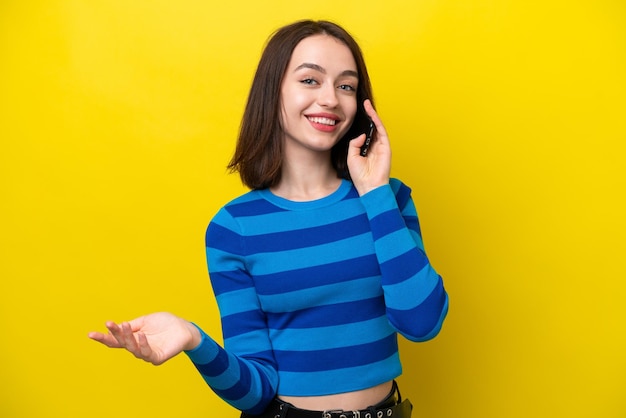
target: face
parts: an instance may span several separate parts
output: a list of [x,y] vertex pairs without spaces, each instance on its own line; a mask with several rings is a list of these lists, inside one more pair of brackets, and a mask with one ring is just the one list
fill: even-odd
[[327,152],[341,139],[351,126],[357,110],[357,97],[358,77],[356,63],[348,47],[335,38],[327,35],[315,35],[304,39],[295,47],[283,79],[281,88],[282,118],[286,154],[296,150],[319,151]]

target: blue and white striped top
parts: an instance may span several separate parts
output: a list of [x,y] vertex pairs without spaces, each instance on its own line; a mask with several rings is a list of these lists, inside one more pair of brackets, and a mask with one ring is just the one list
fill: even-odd
[[337,191],[322,199],[305,202],[293,202],[274,195],[268,190],[253,190],[230,202],[218,212],[207,229],[206,240],[208,266],[222,321],[224,349],[204,333],[200,345],[187,353],[209,386],[223,399],[240,410],[254,414],[261,413],[277,394],[288,396],[315,396],[362,390],[393,379],[401,374],[397,340],[397,332],[413,341],[425,341],[437,336],[447,312],[448,300],[441,278],[431,266],[425,254],[416,212],[408,186],[393,178],[389,183],[360,197],[350,181],[344,180]]

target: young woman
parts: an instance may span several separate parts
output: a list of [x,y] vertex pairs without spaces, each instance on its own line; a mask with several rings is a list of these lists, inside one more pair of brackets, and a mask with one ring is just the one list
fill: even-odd
[[[107,322],[108,333],[91,332],[89,337],[112,348],[124,348],[139,358],[157,365],[185,351],[209,386],[224,400],[242,411],[242,417],[410,417],[411,403],[401,399],[394,379],[401,374],[397,338],[398,333],[413,341],[425,341],[437,336],[448,310],[448,299],[441,279],[425,255],[418,220],[408,186],[390,177],[391,150],[385,129],[373,106],[370,82],[361,51],[352,37],[338,25],[325,21],[302,21],[280,28],[269,41],[260,60],[247,103],[235,154],[229,166],[252,190],[224,206],[211,221],[206,233],[207,257],[211,281],[220,310],[224,341],[223,348],[194,324],[168,313],[155,313],[119,324]],[[375,135],[367,153],[361,153],[370,119],[375,124]]]

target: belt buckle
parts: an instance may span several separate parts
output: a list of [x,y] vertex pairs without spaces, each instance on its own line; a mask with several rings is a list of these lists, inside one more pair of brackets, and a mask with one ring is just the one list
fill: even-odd
[[[347,418],[347,415],[346,415],[344,410],[340,409],[335,409],[337,410],[327,410],[323,411],[322,416],[322,418],[332,418],[332,414],[340,414],[338,418]],[[358,418],[361,416],[359,415],[354,415],[354,412],[352,412],[352,417],[354,418]]]
[[337,410],[327,410],[323,411],[322,416],[322,418],[332,418],[332,414],[340,414],[338,418],[348,418],[348,416],[349,413],[351,418],[361,418],[360,411],[356,410],[357,411],[346,411],[339,409]]

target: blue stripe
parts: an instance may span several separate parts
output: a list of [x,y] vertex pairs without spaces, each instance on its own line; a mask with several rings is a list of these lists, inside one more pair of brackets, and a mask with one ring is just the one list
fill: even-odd
[[[272,348],[271,343],[268,339],[268,330],[263,328],[244,333],[237,333],[233,331],[228,332],[229,336],[224,338],[224,344],[226,349],[235,352],[239,355],[244,355],[248,357],[258,357],[265,356]],[[269,357],[265,358],[266,361],[272,361],[271,352]]]
[[424,302],[439,285],[442,281],[438,274],[433,270],[431,266],[425,266],[423,270],[417,273],[414,278],[397,283],[393,285],[385,285],[385,294],[387,301],[387,307],[398,310],[409,310],[414,308]]
[[248,254],[276,252],[316,246],[349,238],[369,231],[369,224],[366,216],[362,215],[360,216],[321,226],[271,233],[255,236],[250,236],[246,241],[246,251]]
[[236,233],[214,222],[212,222],[207,229],[205,237],[205,244],[207,248],[215,248],[219,245],[219,251],[225,253],[242,254],[241,237]]
[[209,377],[217,376],[223,373],[230,365],[228,355],[224,350],[220,350],[217,356],[210,362],[205,364],[201,364],[195,363],[196,367],[202,375]]
[[425,266],[429,264],[427,257],[415,250],[410,250],[405,253],[385,262],[381,263],[381,271],[392,271],[394,275],[388,275],[384,276],[386,281],[385,285],[395,284],[406,280],[411,277],[417,272],[421,271]]
[[421,236],[421,230],[419,222],[419,219],[416,217],[404,217],[404,220],[407,227]]
[[403,216],[406,216],[413,217],[417,215],[417,211],[413,201],[411,199],[402,206],[400,206],[400,202],[398,205],[401,212]]
[[247,217],[251,217],[269,214],[279,212],[285,212],[285,209],[280,208],[264,199],[259,197],[258,199],[243,202],[231,203],[226,207],[227,211],[235,218],[240,217],[244,218]]
[[273,329],[305,329],[355,323],[365,321],[385,315],[385,310],[384,299],[381,297],[374,298],[344,303],[312,307],[303,311],[294,311],[289,314],[281,313],[267,313],[268,325]]
[[320,306],[341,303],[346,303],[383,296],[380,278],[379,275],[360,279],[341,282],[339,283],[298,290],[281,294],[267,295],[260,295],[259,299],[265,313],[284,312],[293,312],[319,305]]
[[[239,361],[236,360],[229,363],[227,370],[226,368],[221,371],[221,373],[217,373],[216,374],[217,370],[212,370],[212,375],[204,374],[211,379],[211,387],[216,390],[227,390],[233,388],[239,381],[241,373],[241,366]],[[202,374],[203,370],[200,370]]]
[[398,210],[391,210],[386,212],[385,212],[378,215],[371,220],[371,227],[374,239],[376,240],[396,231],[406,228],[406,225]]
[[[252,377],[250,368],[243,365],[243,367],[238,364],[239,372],[239,379],[235,385],[228,388],[222,389],[212,388],[219,396],[230,401],[236,401],[242,398],[247,394],[249,389],[251,386]],[[236,361],[241,362],[240,359]]]
[[292,211],[266,214],[242,218],[237,219],[242,230],[247,235],[252,236],[270,233],[290,231],[300,229],[304,227],[310,227],[323,226],[329,223],[337,223],[363,214],[363,208],[358,201],[342,201],[335,205],[325,208],[320,208],[314,211]]
[[366,209],[369,218],[371,219],[386,211],[398,208],[392,189],[388,186],[381,186],[367,193],[361,197],[361,201]]
[[405,228],[403,228],[387,235],[377,240],[376,244],[378,259],[381,264],[408,253],[416,256],[421,255],[421,251],[416,251],[413,236],[410,231]]
[[398,206],[402,211],[407,204],[410,200],[411,196],[411,189],[400,181],[396,179],[392,179],[390,182],[393,191],[395,195]]
[[402,333],[409,340],[418,342],[425,341],[433,337],[440,329],[447,312],[447,295],[444,289],[441,280],[438,285],[422,303],[415,308],[405,311],[388,308],[388,314],[392,325],[403,324]]
[[253,288],[254,285],[249,276],[247,276],[244,272],[237,270],[229,271],[211,272],[210,277],[213,290],[216,296],[220,295],[227,292],[238,291],[250,288]]
[[185,351],[185,352],[193,362],[195,364],[204,364],[212,362],[218,355],[223,349],[210,337],[200,328],[194,323],[192,323],[199,331],[201,335],[201,341],[199,345],[195,348],[191,350]]
[[314,269],[320,266],[348,261],[352,259],[369,256],[374,254],[374,246],[369,233],[365,236],[357,236],[347,239],[314,247],[296,249],[291,251],[287,251],[271,253],[271,256],[260,254],[256,256],[250,256],[248,263],[250,267],[250,271],[253,276],[261,276],[293,270],[303,270],[310,267]]
[[238,335],[260,332],[261,331],[255,327],[260,323],[265,323],[264,313],[259,310],[249,310],[251,311],[246,311],[227,316],[223,316],[222,319],[223,337],[226,339]]
[[241,289],[227,292],[223,292],[216,296],[217,302],[220,309],[220,315],[224,317],[248,311],[250,307],[258,305],[258,298],[253,287]]
[[[363,256],[357,257],[351,259],[332,262],[315,266],[306,266],[306,263],[312,264],[312,260],[309,258],[298,263],[303,264],[302,268],[289,269],[286,271],[276,268],[277,272],[269,274],[260,274],[255,277],[255,281],[258,295],[267,295],[282,294],[303,289],[307,289],[311,287],[311,283],[321,286],[363,278],[372,276],[372,272],[379,272],[378,267],[378,263],[375,254],[371,253]],[[356,252],[362,252],[361,249]],[[342,257],[347,254],[343,253]]]
[[[369,388],[384,382],[389,381],[399,376],[402,371],[397,351],[392,356],[368,365],[326,371],[302,373],[280,371],[279,393],[289,393],[293,395],[308,396],[333,394]],[[298,388],[298,393],[293,393],[294,388]],[[358,376],[358,384],[356,381]]]
[[263,413],[270,401],[276,396],[276,386],[272,382],[277,382],[278,378],[275,369],[271,370],[266,369],[263,371],[272,373],[270,377],[263,373],[259,373],[256,384],[250,388],[248,394],[239,401],[238,405],[234,405],[235,407],[253,415],[257,415]]
[[[372,343],[325,350],[314,350],[309,352],[303,351],[287,351],[275,350],[275,356],[278,364],[280,364],[280,371],[303,372],[314,372],[360,366],[372,363],[392,355],[397,351],[397,343],[396,334],[394,333],[387,337]],[[342,335],[337,335],[333,338],[342,338]]]
[[[272,380],[276,380],[275,373],[260,365],[256,365],[244,360],[237,360],[238,364],[232,369],[233,375],[229,377],[225,376],[221,377],[223,388],[216,379],[209,379],[212,390],[230,404],[243,411],[252,414],[260,414],[275,395],[275,388],[265,372],[269,372],[273,375]],[[235,382],[233,385],[229,386],[227,382],[228,378]]]
[[390,324],[386,314],[373,319],[364,321],[334,326],[320,327],[320,328],[273,330],[271,332],[273,339],[273,348],[280,351],[307,352],[312,352],[318,350],[323,351],[331,349],[336,349],[359,346],[370,344],[380,340],[380,339],[394,334],[395,330]]
[[418,232],[412,231],[410,231],[412,238],[416,245],[419,251],[425,256],[425,252],[423,242],[421,236]]

